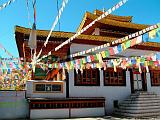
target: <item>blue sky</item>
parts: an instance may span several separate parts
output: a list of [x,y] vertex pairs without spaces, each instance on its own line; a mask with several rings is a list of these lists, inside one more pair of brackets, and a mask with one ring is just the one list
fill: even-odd
[[[18,53],[17,48],[15,41],[14,34],[14,26],[17,25],[26,27],[30,27],[29,25],[27,9],[26,4],[26,0],[15,0],[15,2],[0,11],[0,44],[2,44],[10,53],[16,57],[18,57]],[[62,31],[75,32],[81,21],[85,12],[87,11],[92,12],[96,9],[100,9],[101,11],[104,7],[107,10],[120,1],[121,0],[69,0],[68,4],[67,5],[62,14],[60,21],[60,30]],[[133,22],[136,23],[147,24],[151,25],[160,22],[160,9],[159,4],[160,6],[160,0],[128,0],[128,2],[124,5],[115,11],[113,14],[125,16],[133,16]],[[37,12],[37,29],[41,29],[50,30],[53,22],[57,14],[57,0],[37,0],[36,6]],[[33,14],[32,3],[31,5],[32,0],[27,0],[29,1],[30,17],[30,22],[33,23]],[[0,48],[0,56],[5,57],[7,57],[7,55]],[[9,0],[0,0],[0,6],[4,3],[8,1]],[[62,0],[58,0],[59,6],[60,7]],[[55,30],[58,30],[58,24]]]

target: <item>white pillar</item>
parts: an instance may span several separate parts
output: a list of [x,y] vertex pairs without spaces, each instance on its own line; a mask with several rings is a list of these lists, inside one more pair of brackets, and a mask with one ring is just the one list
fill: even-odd
[[131,89],[130,76],[130,71],[127,70],[126,73],[126,87],[128,88],[128,92],[129,90],[131,95]]
[[151,92],[151,82],[150,73],[148,73],[150,72],[146,73],[146,77],[147,85],[147,91],[150,92]]

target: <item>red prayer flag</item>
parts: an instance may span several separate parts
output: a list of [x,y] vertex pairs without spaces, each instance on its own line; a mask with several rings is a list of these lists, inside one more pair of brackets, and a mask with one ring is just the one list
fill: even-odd
[[110,55],[114,55],[114,51],[113,48],[109,48],[109,51]]
[[135,45],[136,43],[136,38],[135,38],[131,40],[131,44],[130,45],[131,47]]

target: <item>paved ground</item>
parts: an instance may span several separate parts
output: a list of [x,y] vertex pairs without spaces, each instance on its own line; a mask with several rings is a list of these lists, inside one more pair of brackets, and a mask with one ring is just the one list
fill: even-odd
[[[89,118],[79,118],[65,119],[33,119],[36,120],[160,120],[160,117],[154,118],[150,118],[150,117],[138,119],[136,118],[121,118],[109,116],[106,116],[104,117]],[[22,120],[26,120],[28,119],[24,119]],[[12,118],[12,120],[13,120],[13,119]],[[21,119],[20,118],[20,120],[21,120]]]

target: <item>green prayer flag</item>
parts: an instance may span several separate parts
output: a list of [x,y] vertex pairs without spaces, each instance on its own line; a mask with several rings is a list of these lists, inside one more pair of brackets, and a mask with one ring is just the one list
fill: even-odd
[[126,48],[129,48],[131,44],[131,40],[130,40],[126,42],[125,43]]
[[70,63],[70,67],[73,68],[74,66],[74,61],[71,61]]
[[84,64],[86,63],[86,59],[84,58],[82,58],[83,65]]
[[56,62],[54,65],[54,68],[58,68],[58,64]]
[[111,56],[110,55],[108,50],[105,51],[106,57],[107,57]]
[[144,63],[145,62],[145,58],[143,56],[140,61],[142,62],[140,63]]
[[159,38],[160,37],[160,27],[156,29],[156,34]]
[[94,60],[97,61],[98,59],[97,53],[95,56],[94,54]]
[[157,25],[160,29],[160,23],[159,23]]
[[153,61],[149,61],[149,65],[153,66],[151,65],[153,65]]

